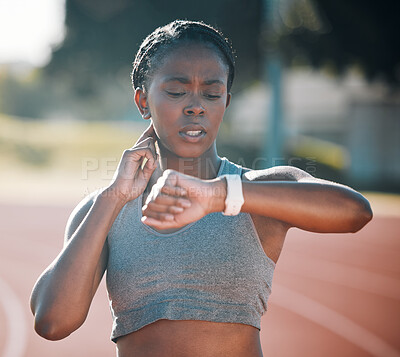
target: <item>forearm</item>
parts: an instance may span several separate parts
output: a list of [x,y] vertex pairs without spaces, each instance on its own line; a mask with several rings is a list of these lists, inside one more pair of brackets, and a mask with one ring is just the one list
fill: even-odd
[[74,330],[83,322],[86,316],[96,288],[94,282],[100,258],[108,232],[123,205],[111,195],[101,194],[97,198],[84,219],[62,251],[39,278],[33,290],[31,301],[32,310],[35,315],[35,321],[44,325],[55,325],[60,322]]
[[[313,178],[308,175],[304,179],[300,177],[295,181],[284,180],[280,181],[242,180],[242,185],[244,201],[241,211],[273,218],[285,222],[290,226],[314,232],[331,233],[355,232],[362,228],[372,217],[372,213],[368,201],[359,193],[349,187],[331,182]],[[167,201],[162,195],[151,197],[144,211],[144,223],[159,229],[177,228],[201,218],[206,214],[224,211],[227,194],[227,182],[224,176],[209,180],[202,180],[171,171],[163,174],[166,176],[175,178],[170,183],[166,180],[160,188],[164,195],[171,195]],[[171,204],[175,201],[173,190],[176,186],[185,189],[191,205],[180,212],[171,211]],[[173,218],[168,220],[160,216],[160,212],[167,213]],[[153,201],[157,209],[150,207]]]
[[355,232],[362,228],[372,217],[372,213],[368,201],[359,193],[343,185],[326,184],[317,182],[257,181],[243,181],[243,193],[245,201],[241,211],[271,217],[286,222],[293,226],[309,231],[334,233],[347,232]]

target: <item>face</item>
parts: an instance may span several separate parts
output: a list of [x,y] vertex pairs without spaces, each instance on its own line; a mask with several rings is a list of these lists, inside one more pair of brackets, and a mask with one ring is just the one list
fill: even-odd
[[165,149],[179,157],[200,157],[212,149],[225,111],[230,102],[230,95],[227,91],[228,67],[213,48],[202,44],[193,43],[173,50],[163,61],[159,68],[153,74],[146,92],[138,90],[135,95],[135,101],[144,117],[151,118],[159,141],[160,148]]

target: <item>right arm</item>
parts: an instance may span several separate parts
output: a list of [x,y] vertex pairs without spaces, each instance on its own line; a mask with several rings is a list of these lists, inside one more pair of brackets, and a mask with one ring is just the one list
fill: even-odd
[[95,198],[90,198],[78,206],[71,215],[66,228],[66,239],[64,247],[60,253],[41,275],[34,287],[31,298],[31,309],[35,317],[35,329],[38,334],[45,338],[52,340],[58,340],[66,337],[84,323],[92,300],[106,268],[108,254],[106,240],[107,234],[121,207],[121,203],[117,199],[113,198],[104,191]]
[[[31,309],[35,317],[35,329],[38,334],[47,339],[58,340],[66,337],[82,325],[86,318],[92,300],[101,280],[107,265],[108,255],[106,240],[109,231],[114,221],[122,208],[127,202],[136,198],[143,192],[156,166],[156,157],[154,145],[154,132],[152,124],[137,141],[134,147],[124,152],[117,170],[112,182],[109,186],[98,193],[89,197],[78,205],[71,215],[66,228],[64,247],[60,253],[41,275],[34,286],[31,297]],[[148,162],[141,168],[145,156]]]

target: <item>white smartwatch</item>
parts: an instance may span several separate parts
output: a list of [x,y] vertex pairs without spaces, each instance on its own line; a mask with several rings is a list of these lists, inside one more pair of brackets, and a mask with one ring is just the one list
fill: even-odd
[[244,202],[243,192],[242,187],[242,181],[240,175],[222,175],[226,179],[227,185],[227,195],[225,201],[225,209],[222,213],[223,215],[230,216],[238,215]]

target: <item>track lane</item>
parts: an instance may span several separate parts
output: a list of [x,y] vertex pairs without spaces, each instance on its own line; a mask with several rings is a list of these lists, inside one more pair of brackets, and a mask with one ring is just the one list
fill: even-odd
[[[389,356],[399,356],[400,313],[399,300],[400,262],[399,218],[378,216],[364,229],[356,234],[336,235],[319,235],[294,229],[289,231],[284,250],[276,267],[268,313],[263,317],[261,334],[264,356],[285,357],[350,356],[354,357],[381,356],[383,352]],[[35,334],[32,327],[32,316],[29,309],[29,296],[34,283],[42,271],[61,250],[65,224],[73,206],[47,206],[39,207],[18,205],[0,204],[2,223],[0,227],[0,277],[18,297],[13,299],[20,302],[27,328],[26,343],[22,357],[73,356],[115,356],[114,344],[108,340],[112,323],[103,280],[93,302],[87,321],[80,329],[64,340],[55,342],[46,341]],[[0,319],[0,330],[9,332],[9,316],[1,308]],[[0,338],[0,356],[10,343],[8,339]],[[367,346],[361,346],[360,337],[367,336]],[[0,290],[0,299],[11,299]],[[24,327],[18,329],[22,338]]]

